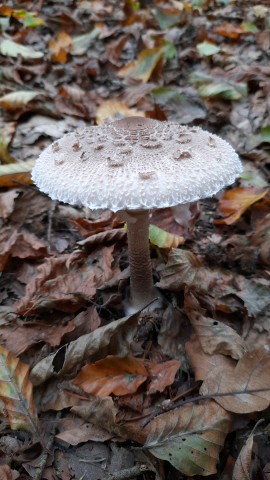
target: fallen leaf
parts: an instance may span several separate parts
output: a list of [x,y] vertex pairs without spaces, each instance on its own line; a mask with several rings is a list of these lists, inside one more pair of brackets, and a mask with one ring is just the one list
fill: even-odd
[[253,435],[250,435],[242,448],[236,461],[235,464],[233,471],[233,475],[232,480],[251,480],[252,478],[252,464],[251,466],[252,459],[253,439]]
[[185,475],[189,476],[194,475],[200,475],[204,476],[216,473],[216,466],[219,460],[219,454],[222,448],[227,434],[230,430],[231,419],[231,415],[213,401],[204,401],[199,404],[189,404],[160,415],[151,422],[148,426],[150,431],[146,440],[144,447],[148,449],[152,454],[161,459],[169,461],[175,468]]
[[184,237],[169,233],[155,225],[150,224],[149,227],[149,238],[152,245],[156,245],[160,248],[175,248],[184,243]]
[[232,359],[226,356],[217,354],[213,355],[210,355],[204,352],[198,339],[194,334],[186,344],[185,342],[185,348],[189,364],[195,375],[195,381],[205,380],[211,371],[219,369],[220,371],[227,368],[234,367],[236,363]]
[[4,219],[7,219],[13,211],[15,206],[15,199],[19,196],[20,192],[21,191],[15,189],[2,193],[0,193],[0,217]]
[[182,12],[177,8],[168,7],[164,6],[159,6],[155,9],[154,14],[161,30],[166,29],[178,24],[179,24],[183,16]]
[[12,330],[8,327],[2,327],[0,333],[1,344],[4,344],[7,349],[17,356],[24,352],[32,346],[42,342],[44,342],[54,347],[59,345],[63,336],[67,333],[73,331],[75,327],[74,322],[70,321],[65,325],[58,324],[54,325],[28,323]]
[[111,434],[114,433],[115,427],[116,427],[118,410],[115,405],[113,400],[110,396],[108,397],[93,397],[81,402],[82,403],[71,408],[71,412],[83,418],[86,422],[90,422],[100,427],[105,430]]
[[72,39],[69,34],[61,30],[58,34],[56,39],[51,39],[49,43],[49,50],[51,54],[53,62],[54,61],[60,63],[66,63],[68,58],[68,53],[70,53],[72,44]]
[[249,207],[258,201],[265,197],[269,190],[252,187],[239,187],[226,191],[225,193],[219,202],[219,208],[222,214],[227,216],[226,218],[219,220],[215,220],[215,224],[223,224],[230,225],[237,221]]
[[210,318],[205,316],[206,311],[201,307],[199,302],[191,292],[185,293],[184,309],[194,329],[204,352],[211,355],[218,354],[228,355],[237,360],[243,356],[246,350],[245,342],[243,340],[234,329],[214,318]]
[[9,153],[8,149],[14,135],[16,127],[16,123],[14,122],[5,122],[0,120],[0,161],[4,163],[11,163],[15,161],[11,154]]
[[36,434],[38,430],[37,421],[38,423],[37,413],[33,397],[33,387],[31,382],[29,379],[29,366],[23,363],[2,346],[0,346],[0,397],[4,405],[8,418],[11,429],[14,430],[21,429],[29,431]]
[[18,10],[5,6],[0,6],[0,14],[4,16],[11,16],[19,20],[22,20],[23,26],[26,28],[31,27],[35,27],[39,26],[44,25],[44,21],[42,18],[38,17],[36,12],[31,12],[21,9],[22,10]]
[[205,41],[198,44],[197,43],[197,47],[196,47],[200,54],[204,56],[211,56],[219,52],[220,51],[220,47],[209,41],[205,40]]
[[96,120],[97,124],[101,124],[107,119],[113,121],[128,117],[135,116],[145,117],[145,113],[138,110],[134,108],[129,108],[127,104],[115,99],[109,100],[104,100],[98,108],[96,114]]
[[161,363],[157,364],[153,362],[145,363],[146,367],[149,372],[150,376],[150,382],[147,387],[148,394],[153,394],[157,392],[163,392],[167,386],[169,386],[174,382],[176,373],[180,368],[181,364],[179,360],[174,359]]
[[217,26],[212,29],[213,33],[214,33],[221,36],[236,40],[242,35],[248,33],[246,29],[241,25],[234,24],[229,22],[223,22]]
[[72,55],[84,55],[89,49],[89,48],[95,41],[99,36],[100,34],[100,28],[96,27],[91,32],[71,38],[71,47],[70,51]]
[[139,55],[137,60],[133,61],[121,68],[118,72],[118,76],[122,78],[130,77],[144,82],[148,82],[155,68],[157,67],[158,63],[162,61],[164,57],[164,47],[162,46],[143,50]]
[[[94,252],[88,255],[81,253],[66,254],[56,258],[46,258],[43,264],[38,267],[36,277],[27,285],[25,295],[19,302],[17,306],[17,313],[30,314],[37,310],[44,309],[56,308],[63,311],[75,312],[85,304],[87,300],[93,297],[96,293],[96,289],[100,287],[113,276],[112,266],[113,258],[112,253],[115,246],[110,246]],[[119,270],[117,266],[114,274]]]
[[[85,359],[98,353],[103,356],[110,354],[115,354],[124,356],[130,354],[132,349],[132,340],[134,336],[137,325],[137,316],[133,315],[119,319],[97,329],[93,332],[83,335],[76,340],[58,350],[53,354],[40,360],[34,367],[31,372],[31,380],[35,386],[44,382],[51,377],[59,375],[71,371],[79,366]],[[61,356],[61,364],[56,366],[56,359]]]
[[96,425],[92,423],[87,423],[83,420],[77,417],[73,418],[67,418],[61,419],[58,423],[58,428],[61,432],[56,435],[56,438],[69,445],[73,445],[73,446],[90,441],[100,442],[104,442],[110,439],[111,435],[107,431]]
[[5,56],[14,57],[16,57],[21,56],[22,58],[29,59],[38,59],[43,57],[45,53],[37,51],[36,51],[30,47],[19,44],[13,41],[8,39],[3,39],[0,45],[0,53]]
[[18,90],[15,92],[13,92],[0,97],[0,105],[3,109],[8,111],[12,111],[20,109],[24,107],[30,102],[39,95],[40,95],[40,92]]
[[135,393],[143,382],[144,383],[148,375],[147,371],[142,360],[129,356],[121,358],[113,356],[109,356],[104,359],[99,361],[94,364],[89,364],[84,367],[73,381],[73,383],[81,388],[88,393],[102,397],[112,394],[119,396]]
[[32,184],[31,175],[31,171],[35,163],[34,159],[19,163],[10,163],[7,165],[0,165],[0,187],[13,187],[17,184],[23,184],[25,185]]
[[[213,369],[202,385],[200,390],[200,394],[205,395],[211,395],[215,400],[219,404],[228,411],[241,414],[264,410],[269,406],[270,400],[270,379],[269,375],[270,363],[270,352],[262,346],[256,350],[246,353],[239,361],[235,367],[218,368]],[[265,391],[253,392],[251,390],[261,390]],[[243,392],[241,393],[233,393],[230,395],[231,392]]]
[[201,85],[198,88],[198,92],[201,97],[220,97],[229,100],[238,100],[247,95],[247,91],[246,84],[242,83],[232,84],[232,82],[218,81],[213,81],[213,82]]

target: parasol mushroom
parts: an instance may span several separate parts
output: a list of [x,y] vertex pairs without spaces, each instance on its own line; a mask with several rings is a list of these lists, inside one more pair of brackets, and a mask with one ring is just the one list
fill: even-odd
[[92,209],[109,209],[124,218],[127,224],[130,272],[130,307],[135,310],[141,309],[157,296],[153,283],[148,232],[150,210],[167,207],[190,202],[213,195],[226,185],[232,184],[242,171],[242,165],[234,149],[224,140],[213,134],[196,127],[182,126],[174,122],[163,122],[141,117],[131,117],[94,127],[84,127],[66,135],[45,149],[40,155],[32,172],[32,177],[37,186],[52,198],[66,203],[83,205]]

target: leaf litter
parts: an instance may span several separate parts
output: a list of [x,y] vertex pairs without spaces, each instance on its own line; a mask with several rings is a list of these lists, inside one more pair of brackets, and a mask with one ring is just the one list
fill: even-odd
[[[0,476],[9,479],[53,478],[62,470],[64,479],[107,478],[109,473],[130,472],[136,459],[151,470],[158,480],[172,477],[178,469],[182,478],[197,477],[225,478],[227,471],[234,480],[268,477],[269,455],[267,440],[269,397],[270,300],[269,249],[269,74],[267,53],[269,48],[269,6],[230,2],[171,2],[167,4],[126,1],[115,4],[103,0],[98,2],[75,2],[73,6],[42,2],[36,6],[9,2],[0,8],[1,45],[0,52],[2,62],[0,96],[2,111],[0,145],[0,255],[1,393],[0,412],[3,438],[8,438],[10,460],[7,466],[5,448],[0,444]],[[124,317],[122,305],[129,277],[125,226],[114,215],[60,204],[39,193],[31,183],[30,172],[40,151],[53,141],[78,127],[135,115],[198,125],[221,136],[235,147],[246,165],[244,173],[235,185],[215,197],[193,204],[152,212],[150,234],[154,279],[166,298],[166,310],[155,315]],[[45,428],[41,439],[39,431],[52,417],[54,426],[50,432]],[[265,419],[257,434],[252,430],[258,419]],[[242,433],[247,442],[238,443]]]

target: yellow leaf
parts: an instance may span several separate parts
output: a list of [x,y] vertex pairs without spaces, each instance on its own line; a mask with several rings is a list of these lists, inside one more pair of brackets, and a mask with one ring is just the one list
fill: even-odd
[[52,55],[52,60],[56,62],[62,63],[66,63],[68,54],[70,52],[72,44],[72,38],[66,33],[62,31],[60,31],[56,39],[51,39],[49,43],[49,49]]
[[129,63],[119,70],[118,76],[122,78],[129,77],[147,82],[151,76],[156,66],[158,65],[159,61],[163,59],[164,48],[163,46],[150,49],[145,49],[139,54],[138,59]]
[[149,229],[149,236],[150,242],[154,245],[158,246],[160,248],[176,248],[180,245],[184,243],[184,238],[181,236],[169,233],[162,229],[154,225],[150,224]]
[[18,185],[18,183],[27,184],[31,184],[32,182],[30,174],[35,162],[34,160],[29,160],[24,162],[18,163],[11,163],[7,165],[0,165],[0,187],[13,187]]
[[1,97],[0,98],[0,106],[4,109],[9,111],[13,111],[19,109],[23,107],[32,100],[39,95],[40,95],[40,92],[35,91],[19,90],[18,91],[12,92]]
[[127,117],[134,116],[138,116],[145,117],[145,113],[138,110],[134,108],[129,108],[127,104],[117,100],[113,99],[111,100],[107,100],[102,103],[97,110],[96,119],[97,124],[103,124],[104,120],[108,119],[112,121]]
[[255,187],[241,187],[229,190],[228,190],[221,199],[219,203],[219,209],[223,215],[227,215],[226,218],[220,220],[216,220],[214,224],[224,224],[228,225],[232,224],[239,219],[242,215],[250,206],[263,198],[268,192],[268,190],[262,190]]

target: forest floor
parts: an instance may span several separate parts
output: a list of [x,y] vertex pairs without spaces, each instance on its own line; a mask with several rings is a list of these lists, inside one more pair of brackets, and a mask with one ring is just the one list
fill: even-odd
[[[208,476],[211,480],[270,480],[270,204],[269,185],[270,163],[270,9],[268,1],[193,0],[189,1],[123,0],[7,1],[0,5],[1,40],[0,45],[0,220],[0,239],[0,480],[99,480],[107,479],[184,480]],[[165,300],[164,310],[154,313],[125,316],[123,306],[129,280],[126,230],[123,222],[109,211],[97,212],[52,200],[33,185],[30,172],[41,151],[54,141],[81,126],[89,126],[134,115],[198,126],[220,136],[234,147],[243,162],[244,171],[234,185],[203,201],[152,212],[150,234],[154,279]]]

